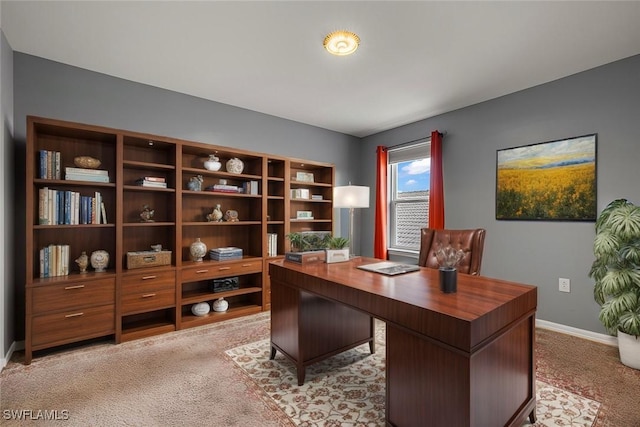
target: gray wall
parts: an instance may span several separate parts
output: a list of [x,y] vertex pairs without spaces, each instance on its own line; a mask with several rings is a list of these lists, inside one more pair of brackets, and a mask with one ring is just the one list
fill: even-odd
[[[435,129],[446,132],[443,142],[445,201],[445,226],[449,228],[465,228],[484,227],[487,231],[482,270],[483,275],[538,285],[538,318],[556,323],[599,333],[606,333],[598,319],[598,307],[593,300],[592,289],[593,283],[588,274],[593,258],[592,243],[595,234],[593,222],[560,222],[496,221],[495,216],[495,180],[496,150],[597,132],[597,194],[599,211],[613,199],[624,198],[640,204],[640,115],[640,56],[636,56],[559,80],[365,138],[363,147],[365,162],[374,164],[376,145],[394,145],[429,135]],[[560,293],[557,286],[559,277],[571,279],[571,293]],[[364,168],[361,180],[373,186],[375,182],[374,170]],[[362,218],[366,228],[373,230],[373,209]],[[372,248],[373,242],[371,233],[363,232],[363,248]]]
[[11,208],[15,206],[13,195],[14,184],[13,173],[14,155],[12,138],[13,126],[13,68],[12,51],[3,33],[0,30],[0,116],[2,120],[2,125],[0,129],[0,163],[2,172],[2,182],[0,186],[0,199],[3,207],[0,211],[0,239],[2,243],[0,249],[0,369],[6,359],[7,353],[15,339],[14,332],[15,328],[14,324],[14,264],[12,254],[12,242],[14,241],[13,212]]
[[[348,184],[358,172],[350,160],[357,158],[360,139],[339,133],[260,113],[124,80],[24,54],[15,51],[13,58],[14,63],[15,117],[15,149],[19,158],[24,158],[26,135],[26,115],[33,115],[143,132],[273,154],[332,163],[336,165],[336,181],[337,185]],[[16,163],[16,176],[20,178],[16,188],[18,212],[16,229],[25,229],[24,216],[18,213],[24,210],[24,160]],[[15,301],[18,320],[24,317],[24,267],[16,256],[16,296]],[[336,226],[341,230],[337,234],[346,235],[347,219],[345,212],[337,212]],[[18,241],[14,253],[22,255],[25,251],[22,242]],[[20,323],[16,336],[22,337],[24,332]]]
[[[396,144],[428,136],[433,128],[444,132],[446,226],[452,228],[481,226],[488,230],[482,274],[539,286],[538,318],[590,331],[605,333],[597,318],[598,308],[592,297],[592,282],[587,276],[592,259],[593,223],[496,221],[494,207],[496,150],[595,132],[598,136],[598,204],[600,209],[611,200],[622,196],[640,203],[640,169],[636,167],[640,129],[637,117],[640,105],[640,55],[547,84],[368,137],[364,140],[266,115],[95,73],[15,52],[14,57],[15,137],[18,156],[24,148],[26,115],[31,114],[152,133],[270,153],[336,163],[337,184],[375,185],[375,168],[361,166],[375,164],[375,146]],[[355,224],[361,224],[361,247],[355,252],[372,256],[373,232],[373,209],[361,209]],[[570,277],[572,292],[568,294],[558,292],[558,277]],[[22,307],[21,295],[16,295],[16,305]],[[339,216],[346,225],[346,211]],[[18,212],[16,222],[25,217]],[[15,279],[19,286],[24,277]],[[18,265],[16,275],[22,274]]]

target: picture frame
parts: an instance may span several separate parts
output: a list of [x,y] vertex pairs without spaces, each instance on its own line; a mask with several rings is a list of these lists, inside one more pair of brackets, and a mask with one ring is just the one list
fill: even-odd
[[496,150],[496,196],[495,211],[497,220],[568,221],[595,221],[597,216],[597,133],[586,135],[510,148]]
[[309,172],[296,172],[296,181],[303,182],[314,182],[314,174]]

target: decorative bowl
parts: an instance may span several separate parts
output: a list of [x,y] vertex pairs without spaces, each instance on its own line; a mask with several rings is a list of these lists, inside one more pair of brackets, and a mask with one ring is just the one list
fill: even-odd
[[101,161],[98,159],[88,156],[79,156],[74,158],[74,163],[77,167],[91,169],[96,169],[101,165]]

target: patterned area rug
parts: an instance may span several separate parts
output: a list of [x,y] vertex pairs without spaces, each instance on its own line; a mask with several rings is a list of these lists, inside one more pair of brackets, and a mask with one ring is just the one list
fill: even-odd
[[[305,384],[298,387],[295,366],[279,352],[274,360],[269,360],[270,350],[270,340],[262,340],[225,351],[227,355],[290,417],[294,424],[307,427],[348,426],[384,426],[385,384],[385,353],[384,324],[376,321],[376,354],[370,355],[368,343],[321,362],[307,367]],[[537,380],[537,421],[534,426],[559,426],[592,427],[600,407],[599,403]],[[532,425],[526,422],[523,427]]]

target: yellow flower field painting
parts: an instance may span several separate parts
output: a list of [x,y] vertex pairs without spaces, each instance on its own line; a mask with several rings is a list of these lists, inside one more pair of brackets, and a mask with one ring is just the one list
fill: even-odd
[[596,192],[596,134],[589,135],[501,150],[497,151],[496,196],[496,220],[549,220],[572,221],[595,221],[597,215]]

